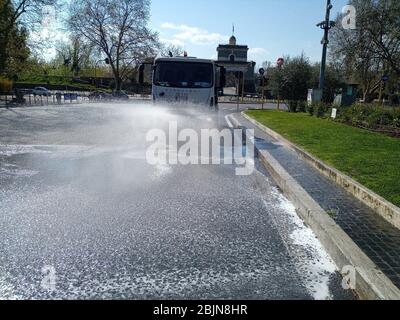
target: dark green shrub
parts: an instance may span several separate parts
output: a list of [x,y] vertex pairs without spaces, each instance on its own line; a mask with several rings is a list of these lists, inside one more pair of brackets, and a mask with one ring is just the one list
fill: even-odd
[[393,94],[389,96],[390,103],[393,105],[399,105],[400,103],[400,96],[397,94]]
[[314,105],[312,104],[308,104],[306,108],[307,113],[309,113],[312,117],[314,114]]
[[298,101],[297,111],[302,113],[306,113],[307,111],[307,102],[305,101]]
[[328,111],[328,106],[326,104],[322,103],[317,103],[315,104],[314,105],[314,115],[320,118],[325,116]]
[[338,120],[343,122],[350,123],[355,126],[360,126],[372,129],[376,129],[382,126],[387,126],[400,127],[400,110],[396,109],[391,110],[385,109],[378,105],[353,105],[353,106],[341,109],[339,113]]
[[289,111],[293,113],[296,113],[297,111],[298,106],[298,102],[294,100],[290,100],[292,101],[289,101]]
[[393,113],[394,113],[394,117],[393,122],[394,127],[399,128],[400,128],[400,109],[395,109]]

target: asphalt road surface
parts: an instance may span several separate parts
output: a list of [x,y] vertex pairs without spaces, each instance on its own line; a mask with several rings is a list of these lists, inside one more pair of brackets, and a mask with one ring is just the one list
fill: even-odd
[[268,175],[256,162],[257,169],[251,176],[235,176],[236,165],[149,165],[145,157],[149,144],[145,138],[150,129],[167,129],[170,121],[177,121],[179,129],[226,128],[224,117],[235,106],[225,105],[219,114],[204,110],[174,109],[130,102],[126,104],[0,109],[0,299],[353,299],[352,293],[342,289],[340,279],[334,265],[311,231],[298,218],[292,205],[281,195]]

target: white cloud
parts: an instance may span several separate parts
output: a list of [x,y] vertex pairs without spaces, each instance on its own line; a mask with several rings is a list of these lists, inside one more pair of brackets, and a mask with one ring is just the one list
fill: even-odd
[[186,44],[182,41],[178,39],[169,39],[161,38],[160,41],[166,44],[175,46],[180,47],[184,47],[185,45]]
[[249,60],[260,61],[264,59],[265,61],[266,56],[270,55],[269,54],[269,53],[266,49],[262,48],[250,48],[248,52],[248,54]]
[[163,23],[161,26],[162,29],[174,29],[175,27],[175,25],[171,23]]
[[249,50],[249,54],[257,55],[262,54],[266,54],[269,52],[266,49],[262,48],[250,48]]
[[161,25],[162,29],[175,31],[170,41],[180,41],[180,43],[188,42],[196,45],[200,45],[217,44],[221,42],[227,42],[228,37],[217,33],[213,33],[203,29],[182,24],[178,25],[173,23],[166,22]]

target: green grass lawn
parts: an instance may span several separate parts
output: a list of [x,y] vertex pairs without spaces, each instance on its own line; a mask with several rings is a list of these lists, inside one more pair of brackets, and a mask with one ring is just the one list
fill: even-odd
[[398,206],[400,206],[400,139],[393,138],[342,124],[329,120],[312,117],[307,114],[272,111],[248,111],[247,114],[280,134],[325,162],[339,170]]

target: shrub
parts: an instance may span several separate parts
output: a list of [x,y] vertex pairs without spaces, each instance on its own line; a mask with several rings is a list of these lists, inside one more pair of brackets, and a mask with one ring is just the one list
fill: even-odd
[[7,93],[12,91],[13,84],[12,81],[4,78],[0,77],[0,92],[2,92]]
[[289,101],[289,111],[293,113],[296,113],[297,111],[298,106],[298,102],[294,100],[290,100],[292,101]]
[[305,101],[298,101],[297,111],[302,113],[306,113],[307,111],[307,102]]
[[374,105],[353,105],[353,106],[341,109],[337,120],[349,123],[355,126],[360,126],[365,127],[371,129],[376,129],[380,127],[385,126],[400,127],[400,110],[393,109],[393,110],[388,109],[384,109],[380,106]]
[[397,94],[393,94],[389,96],[390,103],[393,105],[399,105],[400,103],[400,96]]
[[314,114],[314,105],[312,104],[308,105],[307,105],[306,109],[307,113],[309,113],[312,117]]
[[394,116],[393,123],[394,127],[399,128],[400,128],[400,109],[396,109],[398,110],[394,110]]
[[314,115],[320,118],[325,116],[328,111],[328,106],[325,104],[321,102],[322,103],[318,103],[314,104]]

